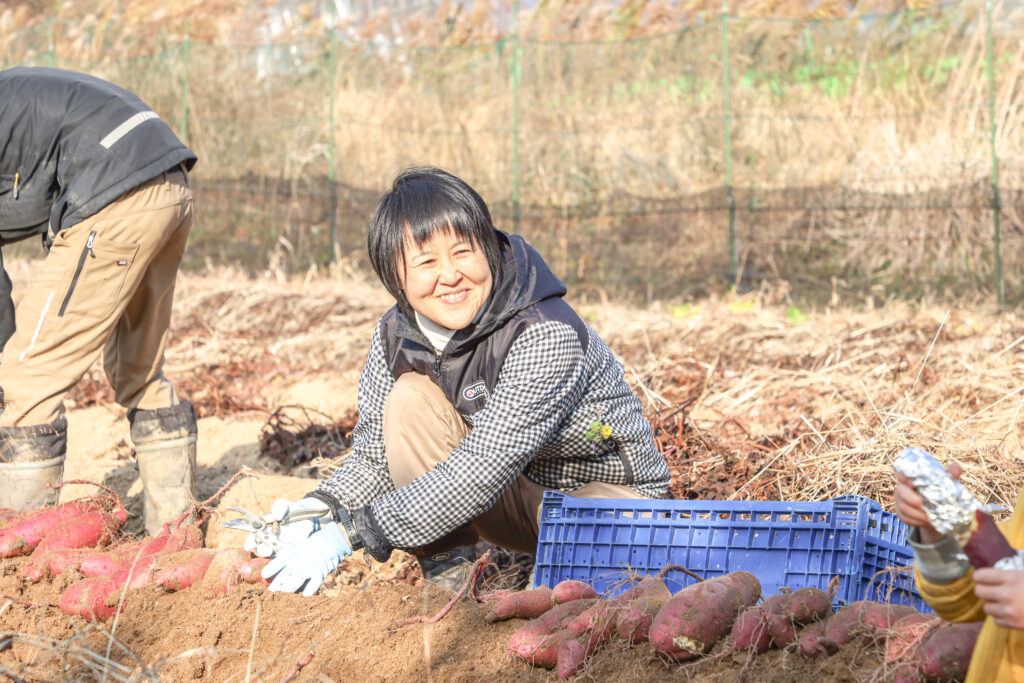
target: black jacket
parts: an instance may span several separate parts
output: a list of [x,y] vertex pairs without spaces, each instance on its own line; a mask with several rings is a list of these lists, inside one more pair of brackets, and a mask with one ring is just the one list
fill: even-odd
[[[121,87],[85,74],[43,67],[18,67],[0,71],[0,245],[41,234],[47,247],[59,232],[92,216],[126,192],[182,163],[190,170],[197,158],[141,99]],[[13,321],[5,318],[11,304],[0,287],[0,350],[13,329]],[[0,285],[7,277],[0,274]]]

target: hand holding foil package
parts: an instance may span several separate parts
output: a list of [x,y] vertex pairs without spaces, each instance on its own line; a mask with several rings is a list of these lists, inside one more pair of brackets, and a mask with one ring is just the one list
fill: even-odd
[[984,505],[958,481],[952,478],[941,463],[927,452],[917,448],[905,448],[892,466],[896,471],[909,479],[922,499],[922,504],[930,522],[938,533],[953,536],[960,543],[968,560],[974,567],[986,567],[993,566],[998,569],[1024,569],[1024,551],[1013,550],[989,514],[989,507]]

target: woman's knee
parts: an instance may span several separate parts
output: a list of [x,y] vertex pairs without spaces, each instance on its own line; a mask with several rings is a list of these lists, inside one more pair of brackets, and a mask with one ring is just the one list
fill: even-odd
[[451,429],[459,430],[463,422],[457,411],[439,387],[424,375],[417,373],[405,373],[399,377],[388,395],[384,411],[384,422],[394,424],[425,420],[446,426]]

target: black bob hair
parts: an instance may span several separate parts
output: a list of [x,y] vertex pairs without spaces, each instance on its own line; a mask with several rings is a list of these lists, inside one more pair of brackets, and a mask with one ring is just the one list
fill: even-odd
[[370,261],[378,277],[387,290],[403,308],[409,309],[402,289],[399,269],[404,262],[407,230],[416,245],[421,246],[439,232],[451,231],[485,253],[492,277],[496,276],[499,263],[499,240],[487,205],[475,190],[462,180],[438,167],[409,167],[399,173],[388,192],[380,200],[370,220],[367,242]]

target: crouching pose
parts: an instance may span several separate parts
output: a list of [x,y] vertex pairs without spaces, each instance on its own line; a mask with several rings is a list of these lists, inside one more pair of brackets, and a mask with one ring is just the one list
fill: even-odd
[[[302,501],[277,500],[266,520],[282,520],[279,551],[250,534],[245,546],[263,556],[277,555],[263,570],[272,590],[315,593],[325,579],[354,549],[365,548],[377,561],[385,561],[395,547],[415,554],[427,579],[440,585],[457,583],[479,537],[503,548],[533,554],[537,544],[541,496],[549,490],[596,498],[655,498],[665,495],[671,475],[637,399],[623,378],[623,369],[607,346],[562,298],[567,290],[524,239],[494,229],[485,201],[462,180],[435,168],[412,168],[401,173],[380,201],[371,220],[368,237],[369,256],[379,278],[397,303],[377,323],[359,384],[359,418],[353,434],[353,449],[341,467]],[[297,521],[310,511],[322,513],[319,519]]]
[[191,505],[197,429],[191,405],[180,400],[162,370],[176,277],[193,220],[193,199],[187,175],[197,158],[139,97],[109,82],[80,73],[42,67],[21,67],[0,71],[0,246],[40,234],[48,253],[15,309],[11,297],[12,282],[0,262],[0,507],[16,509],[55,501],[66,457],[67,426],[62,399],[100,355],[118,403],[127,409],[143,487],[145,527],[152,534]]

